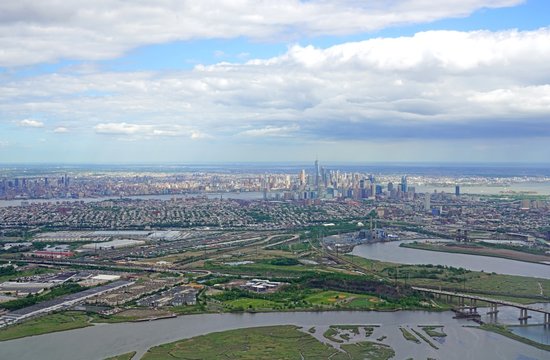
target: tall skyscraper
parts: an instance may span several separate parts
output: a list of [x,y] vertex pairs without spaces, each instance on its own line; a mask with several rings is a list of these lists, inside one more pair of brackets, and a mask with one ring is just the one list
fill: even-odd
[[403,176],[401,182],[401,191],[405,193],[406,193],[408,189],[407,186],[407,176]]
[[314,184],[315,186],[319,186],[320,180],[320,172],[319,163],[317,159],[316,158],[314,165],[314,169],[315,173],[314,176]]
[[455,187],[455,194],[456,196],[460,196],[460,187],[461,186],[457,185]]
[[305,185],[306,181],[306,173],[304,169],[303,168],[300,172],[299,178],[300,184],[301,185]]
[[425,211],[429,212],[431,207],[431,194],[429,193],[425,193],[424,204]]

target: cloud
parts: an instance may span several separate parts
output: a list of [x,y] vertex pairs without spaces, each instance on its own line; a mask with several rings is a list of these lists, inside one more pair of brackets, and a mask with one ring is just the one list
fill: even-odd
[[270,1],[266,0],[221,0],[142,2],[130,2],[102,0],[90,1],[76,0],[65,2],[54,0],[19,0],[0,2],[0,66],[17,66],[42,63],[65,59],[98,60],[115,58],[134,48],[145,45],[195,39],[228,38],[247,37],[262,40],[284,39],[295,40],[301,36],[340,35],[359,33],[400,25],[431,22],[440,19],[466,16],[480,9],[516,6],[524,0],[448,0],[435,5],[424,0],[399,0],[388,2],[341,0],[330,1],[318,0],[307,1],[293,0]]
[[549,136],[550,129],[550,27],[532,31],[429,31],[398,38],[380,38],[322,48],[295,45],[282,55],[266,59],[253,59],[240,63],[221,63],[209,66],[199,65],[192,70],[163,72],[144,71],[126,72],[103,72],[98,69],[82,73],[64,73],[8,78],[0,89],[0,112],[7,118],[30,117],[39,112],[71,129],[92,129],[92,134],[140,138],[180,137],[194,139],[214,138],[219,142],[247,139],[248,143],[268,138],[295,141],[355,140],[455,138],[470,139]]
[[205,133],[202,133],[196,130],[191,129],[187,127],[176,125],[162,125],[140,124],[123,123],[101,123],[94,126],[94,129],[97,134],[108,135],[119,135],[128,136],[132,138],[171,137],[184,136],[194,140],[207,138],[210,136]]
[[65,133],[69,132],[69,129],[65,127],[58,127],[53,130],[54,133]]
[[295,125],[290,126],[286,126],[278,127],[270,126],[262,128],[250,129],[244,131],[238,134],[242,136],[255,137],[288,137],[292,136],[299,130],[299,126]]
[[40,128],[44,127],[44,123],[40,121],[32,119],[24,119],[19,122],[18,125],[22,127],[36,128]]
[[123,123],[100,123],[94,127],[95,131],[99,134],[116,135],[131,135],[141,133],[153,134],[154,130],[152,126],[148,125],[142,125]]

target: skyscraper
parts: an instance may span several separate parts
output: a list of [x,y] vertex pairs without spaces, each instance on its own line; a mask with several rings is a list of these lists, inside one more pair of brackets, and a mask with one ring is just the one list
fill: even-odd
[[460,196],[460,187],[461,186],[457,185],[455,187],[455,194],[456,196]]
[[424,204],[425,211],[429,212],[431,207],[431,194],[429,193],[425,193]]
[[407,186],[407,176],[403,176],[402,178],[401,185],[401,191],[405,193],[406,193],[408,189]]
[[306,181],[306,173],[304,169],[303,168],[300,172],[299,178],[300,184],[301,185],[305,185]]
[[320,178],[320,172],[319,163],[317,159],[316,158],[314,165],[314,172],[315,170],[314,179],[314,184],[316,187],[319,186]]

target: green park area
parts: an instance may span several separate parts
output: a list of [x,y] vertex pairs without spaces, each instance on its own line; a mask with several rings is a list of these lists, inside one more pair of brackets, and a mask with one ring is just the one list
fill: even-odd
[[316,310],[380,310],[441,308],[431,303],[423,302],[421,297],[409,288],[396,288],[391,284],[363,276],[340,273],[323,273],[309,274],[296,278],[290,279],[275,292],[261,293],[249,291],[236,287],[224,290],[212,295],[206,296],[203,299],[208,309],[235,312],[248,311],[252,312],[263,311]]
[[143,360],[171,359],[184,359],[188,360],[197,359],[250,359],[273,358],[276,353],[276,358],[281,360],[292,359],[331,359],[335,360],[354,359],[371,359],[382,360],[392,358],[395,353],[391,348],[385,345],[368,342],[362,342],[355,344],[346,344],[341,346],[341,351],[329,345],[322,343],[309,334],[301,331],[296,326],[271,326],[264,327],[233,330],[206,335],[153,347],[144,355]]

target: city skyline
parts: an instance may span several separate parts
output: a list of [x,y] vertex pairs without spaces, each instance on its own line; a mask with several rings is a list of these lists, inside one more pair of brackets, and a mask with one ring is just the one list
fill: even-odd
[[205,2],[192,6],[186,1],[149,5],[102,2],[62,4],[55,2],[0,4],[0,119],[0,163],[160,163],[309,162],[318,156],[325,163],[425,162],[430,163],[548,163],[550,155],[550,30],[546,15],[550,10],[548,2],[511,0],[453,1],[430,7],[422,1],[398,1],[383,5],[371,2],[286,0],[282,2]]

